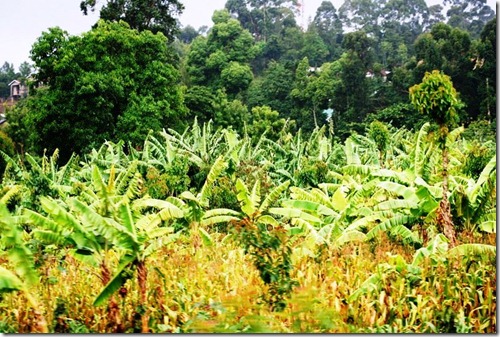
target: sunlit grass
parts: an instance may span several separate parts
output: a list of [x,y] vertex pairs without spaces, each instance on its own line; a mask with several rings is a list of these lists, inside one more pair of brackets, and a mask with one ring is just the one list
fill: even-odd
[[[381,290],[361,296],[350,304],[348,299],[375,270],[379,264],[388,262],[391,256],[399,254],[409,263],[415,250],[381,237],[376,243],[350,244],[340,249],[324,251],[314,257],[304,256],[295,257],[295,268],[291,276],[300,282],[283,312],[272,312],[268,306],[258,300],[265,290],[264,285],[250,259],[230,238],[222,241],[223,236],[214,235],[214,245],[209,247],[202,245],[195,249],[187,240],[183,239],[156,252],[149,261],[148,298],[150,309],[150,326],[152,332],[299,332],[322,333],[377,332],[496,332],[496,261],[481,261],[469,264],[459,260],[451,260],[446,264],[422,266],[421,283],[410,285],[404,278],[394,274],[384,275]],[[62,260],[47,254],[39,270],[41,282],[31,290],[41,304],[51,332],[113,332],[117,322],[108,322],[106,306],[94,307],[92,303],[102,288],[98,269],[82,263],[68,255]],[[30,332],[30,309],[20,293],[5,294],[0,302],[0,328],[6,332]],[[126,333],[140,330],[140,319],[136,314],[139,301],[136,283],[129,280],[122,291],[116,293],[120,310],[121,322]],[[474,239],[489,244],[495,244],[494,234]],[[113,268],[116,264],[117,258],[111,253],[106,257]]]

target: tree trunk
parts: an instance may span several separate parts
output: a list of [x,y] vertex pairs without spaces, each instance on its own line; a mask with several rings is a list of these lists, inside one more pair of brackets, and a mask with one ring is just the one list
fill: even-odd
[[[108,317],[107,328],[112,330],[110,331],[116,333],[124,332],[124,327],[121,321],[120,313],[118,304],[114,295],[112,295],[109,300],[108,307],[107,306]],[[104,260],[103,261],[100,266],[101,270],[101,280],[104,287],[111,281],[111,274]]]
[[147,270],[146,266],[145,261],[140,261],[137,265],[138,280],[140,300],[140,305],[143,309],[141,320],[142,325],[141,332],[144,333],[149,333],[148,321],[149,319],[148,315],[147,300]]
[[47,322],[44,316],[41,311],[38,303],[34,297],[29,294],[26,290],[23,290],[24,294],[26,298],[32,307],[33,320],[35,324],[31,329],[33,333],[49,333],[48,328]]
[[448,188],[448,153],[445,143],[442,149],[443,171],[442,169],[443,183],[442,187],[443,191],[443,195],[437,215],[437,220],[439,225],[441,226],[445,236],[450,240],[451,247],[455,247],[457,244],[456,240],[456,236],[452,219],[450,204],[447,196]]

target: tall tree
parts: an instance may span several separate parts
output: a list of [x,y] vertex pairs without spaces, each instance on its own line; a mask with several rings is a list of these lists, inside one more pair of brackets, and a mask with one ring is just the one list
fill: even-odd
[[485,25],[482,32],[481,31],[480,39],[476,48],[475,62],[473,70],[479,80],[478,94],[479,104],[479,114],[480,118],[484,118],[491,121],[495,118],[496,96],[496,90],[497,52],[496,17]]
[[13,80],[15,79],[16,75],[15,70],[13,64],[11,64],[7,62],[5,62],[0,69],[0,97],[2,98],[6,98],[10,96],[10,88],[8,84]]
[[278,34],[283,28],[292,25],[296,25],[294,15],[298,8],[298,4],[297,0],[227,0],[225,7],[231,14],[235,15],[245,29],[249,30],[256,40],[260,40],[267,41],[270,36]]
[[448,167],[449,159],[447,141],[449,130],[457,124],[458,120],[458,111],[463,106],[454,87],[450,77],[435,69],[432,73],[427,72],[424,77],[421,83],[410,88],[410,98],[412,103],[418,111],[431,117],[438,126],[438,143],[441,150],[442,158],[442,175],[443,179],[442,188],[442,199],[440,203],[437,220],[447,238],[449,239],[452,247],[457,245],[455,230],[453,225],[450,204],[448,198]]
[[468,32],[458,28],[454,28],[444,23],[438,23],[432,27],[431,32],[419,36],[414,45],[416,56],[418,62],[416,66],[413,70],[415,83],[427,72],[437,69],[441,70],[452,78],[457,90],[462,94],[461,98],[467,107],[464,112],[469,116],[476,116],[479,109],[479,101],[477,95],[478,79],[472,72],[473,66],[471,50],[472,41]]
[[[133,29],[144,30],[149,30],[154,33],[161,32],[171,41],[174,35],[178,32],[178,23],[176,17],[180,15],[184,9],[184,5],[177,0],[107,0],[100,10],[100,18],[104,20],[114,21],[125,20]],[[95,10],[97,0],[82,0],[79,7],[86,16],[89,10]]]
[[283,116],[288,116],[293,107],[293,103],[289,96],[294,84],[294,75],[292,71],[288,69],[281,63],[272,60],[260,80],[255,81],[249,89],[248,96],[248,103],[250,108],[257,106],[267,105],[273,110],[277,111]]
[[448,19],[447,23],[452,26],[466,30],[475,38],[479,37],[481,31],[487,22],[494,18],[495,12],[486,4],[486,0],[444,0],[444,4],[448,6],[449,8],[446,13]]
[[323,1],[319,7],[317,8],[315,16],[312,22],[321,38],[328,48],[329,50],[329,59],[332,60],[337,59],[341,53],[341,44],[343,32],[342,23],[337,13],[336,9],[330,1]]
[[71,36],[59,28],[51,28],[40,37],[32,47],[31,56],[37,69],[36,84],[43,85],[35,89],[28,105],[30,112],[27,117],[33,130],[32,138],[34,150],[42,152],[44,147],[51,151],[59,147],[62,159],[66,159],[74,152],[83,153],[96,146],[105,140],[115,140],[122,139],[135,145],[142,144],[149,130],[160,130],[164,127],[179,127],[182,123],[182,117],[185,111],[181,90],[178,84],[178,71],[174,68],[175,59],[172,52],[167,46],[165,37],[161,34],[154,34],[149,31],[139,32],[130,28],[126,22],[114,23],[100,20],[96,28],[79,36]]
[[228,94],[235,96],[239,93],[245,91],[249,86],[253,76],[250,66],[250,63],[259,52],[259,46],[255,44],[254,40],[249,32],[243,28],[237,20],[232,18],[227,10],[214,11],[212,19],[214,24],[207,37],[199,36],[193,42],[190,49],[187,60],[187,68],[193,85],[201,85],[208,86],[215,90],[224,88]]
[[310,60],[310,64],[315,67],[319,67],[323,63],[324,63],[329,53],[329,51],[327,47],[319,35],[314,25],[310,25],[307,31],[304,36],[304,45],[301,51],[301,56],[306,57]]

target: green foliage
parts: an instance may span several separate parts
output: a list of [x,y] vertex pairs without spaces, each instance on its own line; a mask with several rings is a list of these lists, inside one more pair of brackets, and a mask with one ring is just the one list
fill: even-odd
[[[178,73],[173,64],[175,59],[167,46],[165,36],[147,31],[140,32],[133,30],[125,23],[113,23],[100,21],[96,28],[79,36],[70,36],[59,28],[51,28],[41,36],[33,46],[31,53],[36,66],[39,70],[36,79],[38,85],[43,82],[44,86],[37,89],[33,88],[34,94],[27,104],[28,108],[27,123],[34,132],[30,146],[40,154],[45,146],[50,152],[60,147],[62,159],[67,159],[72,152],[83,153],[97,146],[105,140],[115,140],[124,139],[137,146],[142,142],[150,129],[156,131],[167,126],[176,128],[182,125],[184,110],[181,91],[178,85]],[[67,139],[62,145],[59,139]]]
[[390,140],[390,136],[389,131],[387,127],[384,123],[377,121],[373,121],[370,125],[369,131],[369,135],[374,141],[377,147],[381,154],[382,159],[383,158],[389,142]]
[[222,69],[221,74],[221,78],[228,93],[233,94],[246,90],[250,84],[253,79],[253,75],[250,66],[241,64],[232,60],[227,66]]
[[[141,31],[146,30],[152,31],[153,33],[162,32],[169,40],[173,40],[174,35],[178,32],[176,16],[181,14],[184,8],[183,4],[176,0],[155,0],[155,2],[139,0],[108,0],[100,9],[100,19],[117,22],[122,20],[128,23],[131,28]],[[82,0],[79,7],[86,16],[89,10],[94,11],[97,0]]]
[[270,305],[271,310],[276,311],[283,311],[286,307],[286,298],[289,297],[294,287],[298,286],[298,281],[291,279],[291,272],[293,268],[291,257],[292,251],[287,241],[286,231],[279,228],[269,230],[267,225],[263,223],[258,223],[254,225],[250,223],[242,223],[239,232],[239,239],[244,249],[246,254],[250,254],[255,266],[258,270],[261,278],[267,287],[267,290],[262,299]]
[[249,64],[259,52],[254,40],[249,32],[243,28],[237,20],[230,17],[229,13],[225,10],[221,10],[214,13],[212,19],[214,24],[207,37],[199,37],[194,40],[191,46],[187,59],[187,69],[192,84],[197,85],[209,86],[214,91],[218,89],[223,89],[233,97],[240,93],[245,92],[254,77]]
[[469,177],[477,179],[485,167],[493,156],[496,155],[496,152],[492,145],[488,146],[484,143],[480,143],[477,141],[472,141],[470,151],[467,155],[464,165],[463,169],[463,173]]
[[410,98],[412,103],[419,112],[430,116],[432,120],[438,124],[440,128],[439,140],[441,145],[445,141],[448,131],[457,124],[459,119],[458,114],[459,110],[463,107],[463,103],[459,100],[458,95],[451,81],[450,77],[437,70],[433,70],[432,73],[427,72],[424,77],[421,84],[410,87]]
[[287,122],[284,118],[280,118],[279,112],[273,110],[267,106],[253,107],[251,111],[252,115],[250,124],[248,125],[247,132],[255,143],[262,135],[266,134],[266,137],[273,140],[277,140],[280,134],[283,130],[287,124]]
[[489,142],[489,141],[494,142],[496,141],[496,124],[489,122],[485,120],[478,120],[470,123],[463,133],[464,138],[470,141],[476,141],[483,144]]
[[407,103],[397,103],[389,106],[385,108],[369,114],[366,119],[366,123],[370,123],[376,120],[389,124],[396,128],[400,128],[404,127],[409,130],[417,130],[427,121],[428,117],[417,113],[415,109],[411,104]]
[[320,160],[302,158],[301,168],[295,172],[296,180],[298,186],[305,187],[305,186],[316,187],[320,184],[329,182],[328,178],[327,178],[329,170],[328,165],[324,161]]
[[[0,131],[0,151],[1,151],[9,156],[13,156],[15,151],[14,144],[12,140],[6,133],[1,130]],[[2,176],[7,164],[3,158],[3,156],[0,156],[0,177]]]
[[189,163],[186,157],[180,156],[176,156],[174,161],[160,171],[154,167],[148,167],[146,175],[144,185],[148,194],[155,199],[165,199],[169,196],[178,196],[190,187],[191,180],[188,175]]

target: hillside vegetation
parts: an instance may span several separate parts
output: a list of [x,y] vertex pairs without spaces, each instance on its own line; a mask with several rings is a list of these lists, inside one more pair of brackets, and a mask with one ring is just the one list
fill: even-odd
[[212,123],[195,124],[180,135],[172,130],[149,135],[140,150],[109,141],[83,157],[73,156],[64,166],[57,166],[57,151],[38,160],[26,153],[25,158],[6,157],[8,164],[1,187],[1,291],[0,331],[7,332],[116,332],[120,331],[183,332],[496,332],[496,160],[494,143],[469,141],[462,127],[449,131],[449,198],[457,239],[454,247],[443,234],[436,216],[442,196],[441,156],[434,141],[435,131],[426,123],[417,133],[390,128],[390,141],[381,149],[372,134],[350,136],[343,144],[333,141],[325,128],[315,130],[309,138],[283,132],[275,142],[264,135],[256,140],[225,129],[214,129]]

